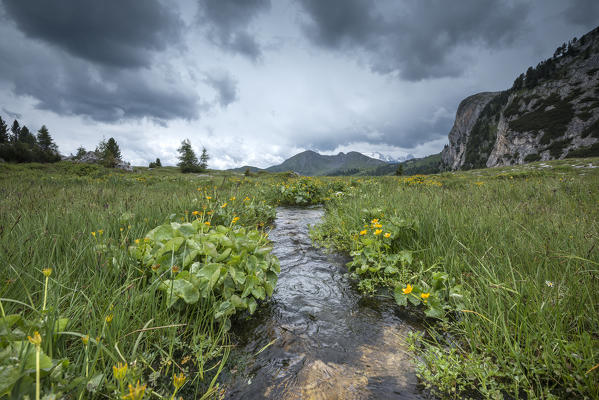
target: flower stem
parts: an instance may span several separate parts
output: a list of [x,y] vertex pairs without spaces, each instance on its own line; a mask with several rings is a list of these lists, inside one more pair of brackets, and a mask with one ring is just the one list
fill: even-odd
[[47,294],[48,282],[49,277],[46,277],[45,280],[44,291],[44,295],[42,311],[45,311],[46,307]]
[[37,345],[36,348],[36,400],[40,400],[40,351],[41,353],[40,345]]

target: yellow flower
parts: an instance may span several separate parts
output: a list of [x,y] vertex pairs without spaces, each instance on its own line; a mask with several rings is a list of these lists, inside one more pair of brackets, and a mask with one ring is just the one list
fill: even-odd
[[384,234],[385,239],[386,238],[388,238],[392,235],[391,234],[387,232],[387,233]]
[[81,339],[84,345],[87,345],[89,341],[89,335],[84,335],[86,336],[81,337]]
[[225,202],[222,206],[221,204],[221,208],[225,208],[226,207],[228,203]]
[[151,268],[153,271],[157,271],[159,269],[160,265],[161,264],[153,264],[151,267]]
[[370,222],[373,224],[374,224],[378,223],[379,219],[374,219]]
[[104,231],[105,230],[99,229],[98,231],[99,235],[102,235]]
[[373,228],[382,228],[382,225],[377,223],[378,224],[373,224]]
[[96,233],[97,232],[93,231],[91,232],[92,236],[96,237]]
[[42,341],[41,335],[40,335],[38,331],[35,331],[33,337],[29,336],[27,337],[29,342],[32,344],[34,344],[36,346],[40,346]]
[[239,219],[239,217],[235,217],[232,219],[232,223],[236,223]]
[[114,316],[113,314],[110,314],[106,316],[105,319],[106,323],[110,323],[113,320]]
[[53,268],[46,268],[42,270],[43,275],[47,278],[51,275],[53,270],[51,269]]
[[424,299],[426,299],[430,297],[430,293],[421,293],[420,297]]
[[125,364],[121,363],[119,363],[115,366],[113,366],[113,374],[115,378],[117,381],[121,381],[126,377],[127,369],[128,367],[126,363]]
[[185,383],[186,379],[185,375],[181,372],[179,375],[175,374],[174,373],[173,380],[173,384],[175,388],[177,390]]
[[210,196],[206,196],[207,201],[208,200],[211,200],[213,198]]
[[173,265],[172,268],[172,272],[174,273],[178,273],[180,271],[180,267],[176,265]]
[[122,227],[120,227],[120,231],[123,232],[124,230],[124,228]]
[[366,235],[367,234],[367,230],[362,230],[361,232],[360,230],[360,235]]
[[243,200],[245,202],[246,201],[250,201],[250,198],[246,196]]
[[235,201],[236,199],[236,197],[234,196],[230,198],[230,201]]
[[412,292],[413,288],[410,284],[407,284],[406,288],[402,289],[402,292],[407,295],[408,294],[410,294]]
[[377,229],[376,231],[375,229],[374,235],[378,235],[382,233],[382,230],[381,229]]
[[200,214],[199,211],[194,211],[193,210],[192,215],[199,215]]
[[210,226],[211,225],[210,221],[206,221],[205,224],[205,225]]
[[134,388],[130,383],[128,387],[129,391],[129,393],[121,398],[124,400],[142,400],[144,396],[146,388],[146,384],[140,385],[139,379]]
[[139,239],[135,239],[134,243],[135,241],[135,244],[139,244],[140,242],[140,240]]

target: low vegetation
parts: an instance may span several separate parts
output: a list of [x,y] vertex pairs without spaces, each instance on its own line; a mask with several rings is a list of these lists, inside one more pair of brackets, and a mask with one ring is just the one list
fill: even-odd
[[426,330],[409,338],[418,374],[426,389],[442,398],[484,397],[539,398],[599,398],[599,295],[599,207],[599,178],[598,159],[565,160],[521,166],[423,176],[318,178],[297,177],[291,174],[248,174],[211,171],[210,176],[184,175],[175,167],[138,168],[132,173],[121,173],[96,165],[66,163],[9,165],[0,163],[0,191],[4,199],[0,211],[0,313],[0,396],[15,398],[57,395],[69,398],[212,398],[222,394],[218,376],[227,365],[231,340],[228,327],[251,315],[272,294],[279,269],[266,235],[278,204],[300,205],[325,204],[324,222],[311,231],[316,243],[352,257],[347,269],[364,296],[390,296],[400,311],[420,315]]

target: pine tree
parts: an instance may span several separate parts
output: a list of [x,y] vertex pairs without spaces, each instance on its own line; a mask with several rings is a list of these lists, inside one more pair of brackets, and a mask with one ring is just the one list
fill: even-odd
[[80,159],[87,153],[86,149],[82,146],[79,146],[81,147],[77,148],[77,152],[74,158],[76,159]]
[[162,167],[161,162],[159,158],[156,158],[156,159],[155,163],[156,167]]
[[11,134],[10,141],[14,143],[15,143],[18,141],[20,134],[20,126],[17,120],[15,119],[11,127],[11,131],[12,135]]
[[199,166],[201,170],[205,171],[207,169],[208,165],[208,161],[210,158],[205,147],[203,147],[201,156],[200,157],[200,162]]
[[9,140],[8,129],[6,124],[4,120],[0,117],[0,143],[7,143]]
[[115,139],[111,137],[107,142],[107,151],[109,151],[116,160],[121,161],[122,157],[120,149]]
[[20,130],[19,136],[18,137],[18,141],[22,143],[24,143],[32,147],[36,145],[36,139],[34,135],[30,132],[28,128],[24,125]]
[[95,151],[97,155],[101,160],[102,164],[107,167],[115,167],[121,159],[121,154],[120,149],[115,139],[111,137],[108,141],[102,140],[97,147]]
[[395,172],[396,177],[397,176],[399,176],[403,175],[403,164],[398,164],[397,168]]
[[42,124],[42,127],[38,130],[37,139],[38,144],[43,151],[48,152],[57,152],[57,147],[52,138],[46,126]]
[[179,161],[178,165],[183,173],[192,172],[198,172],[200,169],[197,158],[189,140],[187,138],[181,142],[180,148],[178,148],[179,156]]

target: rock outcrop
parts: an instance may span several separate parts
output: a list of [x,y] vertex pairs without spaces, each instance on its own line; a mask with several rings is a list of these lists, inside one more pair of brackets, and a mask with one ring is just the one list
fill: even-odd
[[553,57],[540,63],[536,68],[532,68],[517,78],[512,88],[502,92],[476,94],[465,99],[459,105],[454,126],[449,134],[449,143],[442,152],[442,169],[450,170],[477,168],[518,164],[540,160],[559,159],[567,157],[599,156],[599,27],[578,40],[574,39],[568,45],[558,49]]
[[[95,151],[89,151],[79,157],[69,156],[71,157],[64,157],[63,160],[75,162],[79,163],[100,164],[102,163],[102,159]],[[117,160],[117,162],[114,166],[114,168],[119,169],[130,172],[134,170],[130,163],[122,160]]]

